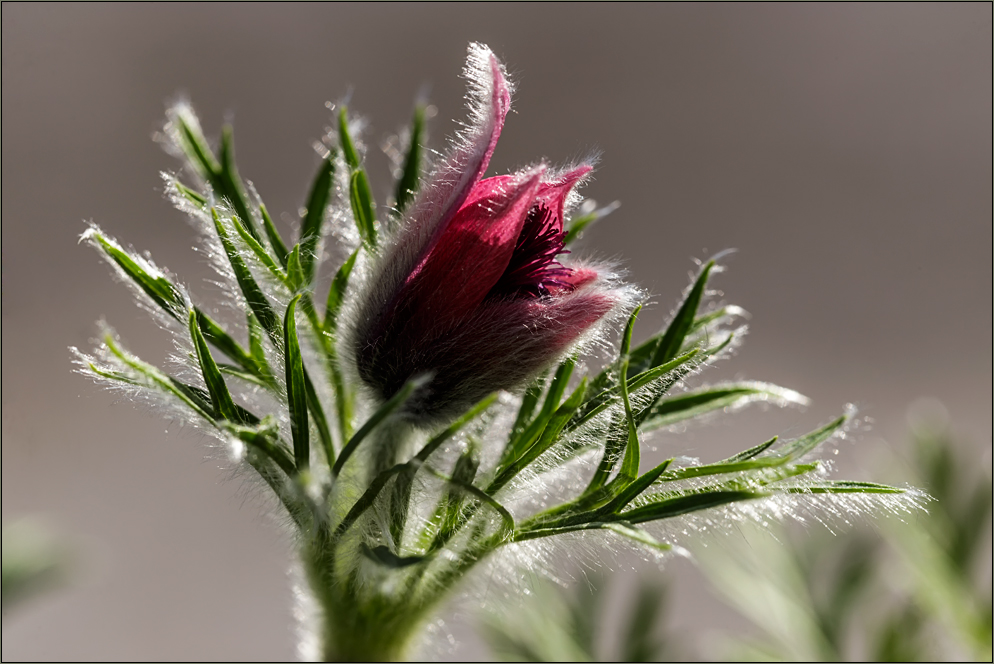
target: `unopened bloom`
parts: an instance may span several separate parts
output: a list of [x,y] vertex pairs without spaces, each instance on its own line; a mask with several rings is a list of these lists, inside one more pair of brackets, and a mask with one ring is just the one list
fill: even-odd
[[554,175],[543,164],[509,175],[482,179],[510,108],[510,87],[500,63],[485,46],[472,45],[466,72],[471,84],[471,124],[445,158],[434,169],[388,245],[375,260],[369,277],[356,296],[345,341],[360,379],[381,398],[388,398],[414,377],[428,374],[430,381],[407,406],[408,414],[426,421],[453,415],[493,390],[518,388],[570,349],[582,335],[615,308],[621,299],[620,290],[609,287],[597,268],[559,262],[564,243],[564,213],[571,190],[592,168],[586,164]]

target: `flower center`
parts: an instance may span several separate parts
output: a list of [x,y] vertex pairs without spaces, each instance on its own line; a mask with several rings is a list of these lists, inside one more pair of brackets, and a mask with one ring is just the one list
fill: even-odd
[[510,262],[501,277],[488,294],[486,298],[535,298],[564,290],[574,290],[569,278],[573,271],[555,260],[557,255],[570,252],[563,250],[565,234],[561,222],[546,203],[540,202],[530,209],[517,241]]

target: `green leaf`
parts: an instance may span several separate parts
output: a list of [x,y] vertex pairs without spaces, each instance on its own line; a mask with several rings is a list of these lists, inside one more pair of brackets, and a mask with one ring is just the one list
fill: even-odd
[[577,240],[582,234],[585,229],[616,210],[620,206],[620,202],[616,201],[608,205],[572,219],[567,223],[566,232],[564,238],[564,246],[567,246]]
[[284,447],[278,443],[278,426],[273,416],[266,416],[258,425],[250,426],[228,423],[224,425],[224,429],[273,461],[289,477],[293,477],[296,473],[293,459]]
[[572,394],[555,412],[547,421],[537,442],[526,449],[508,465],[505,470],[498,472],[495,478],[485,492],[490,495],[497,492],[522,470],[529,465],[557,441],[562,430],[581,404],[586,390],[587,381],[585,377]]
[[178,192],[188,200],[196,205],[200,207],[205,207],[208,202],[207,198],[198,192],[186,186],[177,180],[174,183],[174,184]]
[[[512,537],[515,529],[515,521],[508,510],[491,496],[492,491],[484,491],[455,477],[449,477],[435,470],[426,464],[424,468],[436,476],[448,482],[450,486],[459,489],[471,497],[493,508],[500,516],[502,520],[502,526],[501,539],[508,540]],[[449,538],[443,536],[439,539],[444,542]]]
[[143,378],[145,382],[141,382],[123,373],[105,370],[90,363],[89,367],[95,374],[107,379],[156,389],[177,399],[211,424],[215,424],[216,419],[211,404],[200,398],[190,390],[182,389],[182,384],[152,365],[141,360],[121,347],[111,332],[107,331],[104,335],[103,341],[109,351],[131,370]]
[[266,360],[262,337],[264,333],[258,321],[250,310],[246,315],[249,341],[249,357],[261,366],[266,366]]
[[651,360],[651,367],[659,366],[677,356],[683,344],[685,338],[693,325],[711,271],[715,265],[714,261],[709,261],[701,270],[693,286],[664,333],[654,351]]
[[183,318],[181,313],[186,311],[187,306],[178,288],[171,283],[162,273],[140,257],[126,250],[92,226],[83,234],[82,239],[87,240],[116,265],[160,307],[173,318],[182,322]]
[[361,546],[361,550],[364,556],[386,567],[398,569],[421,563],[427,559],[425,556],[408,556],[402,557],[395,554],[386,545],[379,545],[375,547],[371,547],[363,541]]
[[486,411],[498,397],[497,393],[492,393],[476,404],[445,429],[432,437],[422,448],[410,463],[407,471],[399,476],[395,484],[392,502],[393,520],[391,524],[391,530],[395,541],[400,547],[403,534],[403,527],[407,516],[410,500],[412,483],[417,469],[421,467],[438,448],[457,433],[471,421]]
[[258,243],[262,241],[256,226],[256,220],[248,204],[248,200],[234,161],[233,131],[231,125],[225,125],[222,129],[219,160],[220,164],[218,192],[227,199],[232,206],[237,216],[244,221],[246,229]]
[[723,461],[722,463],[732,463],[749,460],[763,453],[778,441],[778,436],[774,436],[774,437],[758,445],[736,454]]
[[337,477],[345,463],[368,435],[397,409],[403,406],[413,393],[427,381],[423,378],[410,380],[392,397],[378,409],[352,437],[344,447],[333,465],[332,472],[333,476]]
[[360,159],[351,137],[348,124],[347,106],[342,105],[340,109],[338,121],[339,125],[339,140],[341,148],[347,164],[352,172],[360,168]]
[[769,496],[766,492],[743,490],[731,490],[729,491],[706,491],[679,496],[635,508],[621,514],[624,520],[634,524],[674,517],[689,513],[733,503]]
[[337,326],[337,314],[343,302],[348,285],[349,278],[356,261],[359,251],[358,247],[345,261],[337,271],[330,286],[325,311],[325,316],[323,326],[325,331],[329,333],[334,332]]
[[410,465],[405,463],[396,465],[378,474],[372,481],[339,524],[332,536],[332,542],[342,537],[345,533],[369,507],[371,507],[387,482],[395,475],[409,469]]
[[628,320],[622,341],[621,350],[622,358],[620,384],[627,426],[627,445],[617,481],[627,485],[638,476],[640,461],[640,445],[637,426],[630,402],[627,376],[629,364],[629,356],[631,337],[635,321],[642,307],[638,305]]
[[512,446],[515,440],[523,434],[534,413],[535,409],[542,394],[547,376],[543,375],[534,380],[525,391],[522,397],[522,401],[509,437],[508,446]]
[[901,494],[907,492],[903,489],[891,486],[868,482],[846,481],[823,481],[816,483],[808,484],[792,487],[776,487],[779,492],[790,494],[835,494],[856,493],[879,494]]
[[530,448],[543,432],[559,405],[575,365],[575,360],[568,359],[560,364],[551,382],[540,412],[522,433],[518,436],[512,436],[503,453],[497,468],[497,475],[501,474],[508,466],[522,455],[524,451]]
[[282,331],[279,319],[240,256],[217,212],[216,208],[212,208],[211,212],[214,220],[216,230],[232,267],[235,278],[247,303],[259,322],[266,331],[275,346],[279,347],[282,342]]
[[310,284],[314,274],[318,243],[322,235],[322,227],[327,206],[331,196],[334,172],[334,164],[332,159],[328,158],[323,160],[315,177],[309,193],[306,208],[306,213],[302,222],[299,244],[299,258],[304,278],[303,284]]
[[610,514],[618,514],[633,500],[649,488],[666,470],[674,460],[668,459],[624,486],[619,484],[617,497],[611,500],[600,512]]
[[259,208],[266,234],[272,249],[281,266],[285,269],[287,266],[288,250],[264,204],[260,204]]
[[335,460],[335,454],[334,445],[327,419],[313,383],[305,367],[303,373],[306,396],[307,407],[313,419],[319,435],[329,466],[333,464]]
[[[616,401],[621,390],[620,384],[609,389],[603,390],[598,396],[588,400],[566,428],[567,432],[576,430],[611,406]],[[699,351],[695,349],[676,358],[667,363],[640,373],[628,381],[629,394],[663,377],[671,372],[682,367],[697,355]],[[664,393],[674,381],[668,381],[656,397]],[[647,412],[651,404],[635,416],[638,424],[640,415]]]
[[350,181],[350,202],[356,224],[365,243],[372,247],[376,246],[377,240],[377,233],[375,223],[374,203],[367,176],[363,170],[357,170],[352,173]]
[[230,219],[233,226],[242,240],[249,248],[255,256],[271,275],[273,279],[279,283],[287,283],[287,275],[255,237],[251,235],[238,216],[231,216]]
[[648,431],[690,419],[696,418],[721,409],[739,407],[751,402],[772,400],[802,404],[807,403],[807,399],[795,392],[773,385],[758,383],[745,383],[714,386],[686,392],[660,401],[653,405],[641,426],[643,431]]
[[404,161],[402,173],[396,184],[395,201],[395,208],[398,214],[402,213],[413,198],[419,186],[422,157],[422,148],[421,143],[424,132],[425,120],[425,107],[419,104],[415,109],[411,127],[410,144]]
[[472,485],[479,467],[479,458],[476,450],[471,448],[466,450],[459,456],[453,469],[448,490],[440,503],[441,511],[440,527],[434,541],[428,548],[429,552],[441,547],[448,539],[453,531],[458,528],[462,517],[466,491],[463,487]]
[[238,365],[245,372],[251,374],[268,387],[273,388],[275,384],[271,371],[267,363],[264,352],[258,339],[253,337],[258,328],[258,323],[254,323],[254,316],[249,315],[249,338],[251,352],[247,352],[220,326],[198,308],[196,308],[197,321],[202,333],[208,341]]
[[301,250],[301,245],[297,243],[289,254],[287,262],[287,272],[288,276],[287,283],[289,288],[294,292],[298,291],[306,285],[307,279],[302,263]]
[[780,457],[789,460],[793,460],[802,457],[833,436],[837,430],[841,428],[850,417],[843,415],[822,427],[786,444],[774,453]]
[[444,430],[431,438],[418,453],[415,458],[421,463],[426,462],[430,456],[446,441],[452,437],[471,421],[486,411],[497,398],[497,393],[492,393],[480,401],[462,415]]
[[296,306],[301,296],[297,295],[289,304],[284,320],[284,338],[287,398],[289,410],[296,468],[301,471],[309,466],[309,423],[307,411],[307,393],[305,382],[304,369],[296,329],[295,314]]
[[211,354],[206,340],[199,327],[195,310],[189,310],[189,328],[201,370],[214,410],[221,418],[233,422],[239,421],[232,398],[227,388],[223,378]]
[[[673,549],[670,545],[657,540],[643,530],[632,526],[623,522],[609,522],[602,524],[602,528],[628,538],[656,550],[665,552]],[[625,660],[628,661],[644,661],[642,660]]]
[[195,117],[187,118],[183,112],[176,114],[175,120],[178,124],[178,131],[180,139],[180,147],[186,155],[189,162],[202,177],[213,186],[221,171],[221,167],[201,132],[199,126],[190,123],[191,119],[195,121]]
[[239,367],[224,363],[218,363],[218,369],[224,374],[235,377],[247,382],[263,387],[269,387],[269,385],[253,373],[248,372],[243,370]]

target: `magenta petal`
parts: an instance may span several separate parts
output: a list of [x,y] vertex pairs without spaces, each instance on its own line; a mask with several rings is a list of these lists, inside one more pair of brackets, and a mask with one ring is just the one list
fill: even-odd
[[515,390],[555,361],[587,331],[617,304],[617,293],[589,288],[561,297],[538,300],[502,301],[484,305],[443,340],[426,348],[419,348],[416,362],[423,367],[430,367],[433,378],[414,407],[419,417],[428,420],[450,418],[496,389]]
[[487,187],[488,195],[478,198],[473,194],[473,202],[461,208],[433,245],[430,252],[406,281],[398,296],[398,301],[409,303],[412,310],[409,325],[412,332],[427,332],[428,328],[467,316],[477,307],[507,267],[523,225],[539,188],[544,167],[539,167],[497,189]]
[[555,180],[544,182],[539,192],[539,198],[544,199],[557,214],[561,225],[565,212],[565,203],[568,195],[576,184],[592,171],[593,167],[588,164],[583,164],[559,176]]
[[488,47],[471,43],[464,75],[470,82],[470,115],[468,128],[460,134],[453,148],[434,168],[427,178],[406,216],[404,231],[398,236],[397,245],[424,248],[435,240],[462,205],[487,168],[503,127],[505,118],[510,109],[511,89],[500,63]]

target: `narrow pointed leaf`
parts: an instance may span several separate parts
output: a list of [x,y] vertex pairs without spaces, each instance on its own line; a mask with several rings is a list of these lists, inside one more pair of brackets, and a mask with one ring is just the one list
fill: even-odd
[[710,261],[702,269],[693,286],[660,340],[652,355],[651,366],[655,367],[670,360],[678,355],[684,340],[694,322],[711,271],[715,264],[714,261]]
[[679,516],[685,514],[742,501],[765,497],[771,495],[765,492],[742,490],[712,491],[690,494],[656,502],[621,513],[622,518],[630,523],[635,524]]
[[519,437],[512,437],[503,454],[497,470],[498,475],[530,448],[541,435],[558,407],[568,385],[569,380],[576,362],[570,358],[561,363],[551,381],[540,412]]
[[622,342],[621,351],[622,358],[620,385],[627,426],[627,445],[617,481],[627,484],[635,479],[638,475],[640,464],[640,445],[637,425],[630,401],[627,378],[628,374],[631,337],[635,321],[641,309],[641,305],[634,310],[626,326]]
[[276,442],[278,438],[278,429],[275,421],[271,416],[267,416],[258,426],[248,426],[229,423],[224,427],[227,431],[272,460],[289,477],[294,476],[295,470],[293,459],[284,447]]
[[566,233],[564,239],[564,246],[567,246],[577,240],[582,234],[585,229],[616,210],[620,206],[620,202],[616,201],[606,206],[570,220],[566,229]]
[[849,493],[892,494],[899,494],[906,493],[906,489],[874,483],[851,481],[824,481],[819,483],[794,487],[778,488],[782,493],[799,494],[826,494]]
[[307,407],[313,419],[329,466],[333,464],[335,460],[335,453],[333,440],[331,436],[330,429],[322,406],[312,381],[309,375],[305,368],[303,373]]
[[582,402],[586,389],[587,382],[585,377],[573,393],[556,411],[546,424],[538,441],[525,450],[501,472],[500,471],[485,492],[492,495],[498,491],[523,469],[529,465],[557,441],[560,433]]
[[264,333],[258,321],[252,312],[250,311],[246,314],[249,342],[249,357],[261,366],[265,366],[266,360],[262,337]]
[[732,463],[750,460],[764,452],[777,442],[779,436],[774,436],[773,438],[758,445],[736,454],[723,461],[722,463]]
[[258,243],[262,240],[256,227],[255,217],[249,207],[248,200],[234,161],[233,131],[231,125],[227,125],[222,128],[219,159],[220,163],[219,182],[218,192],[226,198],[232,206],[236,214],[243,222],[246,229]]
[[208,201],[207,197],[192,189],[186,186],[177,180],[174,183],[177,191],[189,201],[201,207],[207,206]]
[[753,401],[769,401],[804,404],[808,400],[796,392],[772,385],[756,383],[721,385],[683,393],[660,401],[653,405],[641,427],[644,432],[698,417],[714,411],[742,406]]
[[309,423],[307,411],[307,391],[305,383],[304,369],[296,330],[295,311],[301,296],[297,295],[289,304],[284,320],[284,345],[286,356],[286,389],[292,431],[295,463],[298,472],[307,468],[309,464]]
[[236,366],[224,363],[218,363],[218,369],[224,374],[235,377],[247,382],[263,387],[269,387],[269,385],[253,373],[247,372]]
[[397,409],[404,405],[417,388],[424,384],[424,379],[416,379],[407,382],[395,395],[379,408],[353,436],[344,447],[336,460],[332,469],[332,475],[337,477],[345,463],[368,435]]
[[350,275],[355,264],[359,251],[358,247],[344,262],[337,271],[330,286],[325,311],[325,316],[323,326],[326,332],[333,332],[337,326],[337,315],[345,296]]
[[[233,361],[245,372],[252,375],[262,383],[272,388],[274,384],[272,375],[260,346],[257,356],[255,348],[248,353],[219,325],[199,308],[195,308],[198,324],[207,341]],[[250,323],[249,329],[250,349],[252,342],[252,326]]]
[[211,354],[206,340],[199,327],[195,311],[191,310],[189,314],[189,328],[203,377],[209,393],[212,404],[216,413],[223,419],[234,422],[239,422],[232,398],[221,374]]
[[[643,530],[621,522],[610,522],[603,524],[602,528],[633,540],[641,544],[660,551],[668,551],[672,549],[670,545],[657,540]],[[629,660],[632,661],[640,661],[638,660]]]
[[441,445],[459,432],[464,426],[487,410],[497,398],[497,393],[492,393],[476,404],[445,429],[431,438],[418,453],[415,458],[423,464]]
[[395,475],[409,469],[409,464],[398,464],[378,474],[370,483],[366,490],[353,505],[337,527],[332,537],[333,541],[341,537],[358,519],[363,513],[371,507],[387,482]]
[[[636,375],[628,380],[628,389],[631,393],[651,383],[684,366],[698,355],[700,350],[694,349],[668,362],[653,368],[648,369]],[[598,395],[587,400],[568,427],[569,430],[574,430],[602,412],[616,402],[620,395],[621,389],[619,384],[601,391]],[[668,381],[666,388],[674,381]],[[649,405],[643,411],[648,413]],[[660,395],[665,393],[665,389]]]
[[261,204],[259,208],[265,231],[271,247],[275,255],[281,266],[285,269],[287,265],[288,250],[273,221],[265,205]]
[[534,381],[526,390],[522,397],[522,401],[518,411],[514,425],[512,427],[508,445],[513,445],[514,441],[522,435],[533,415],[543,390],[545,381],[545,375]]
[[350,181],[350,203],[356,224],[365,243],[371,246],[376,246],[377,236],[373,199],[367,176],[363,170],[357,170],[352,173]]
[[287,279],[287,275],[257,239],[251,234],[238,216],[232,216],[230,219],[233,226],[241,239],[249,248],[258,261],[263,265],[270,274],[273,279],[279,283],[286,283]]
[[323,160],[315,177],[309,193],[306,208],[306,213],[302,222],[299,245],[300,249],[300,260],[304,277],[304,284],[309,284],[313,277],[318,243],[322,235],[322,227],[327,206],[330,199],[334,172],[334,164],[332,159],[328,158]]
[[186,155],[188,160],[197,172],[216,189],[215,184],[220,173],[221,167],[207,143],[204,137],[197,128],[193,127],[181,113],[177,117],[180,140],[180,146]]
[[609,503],[600,511],[606,513],[619,513],[623,509],[633,500],[645,491],[663,474],[673,461],[673,459],[669,459],[664,461],[659,465],[640,476],[629,484]]
[[279,319],[240,256],[231,239],[215,208],[211,208],[216,230],[232,267],[235,278],[248,305],[275,345],[279,347],[282,342],[282,331]]
[[115,264],[164,311],[182,323],[186,305],[178,288],[163,274],[140,257],[124,249],[114,241],[92,227],[82,237],[87,240]]
[[[154,388],[179,400],[211,424],[216,424],[216,417],[213,406],[205,399],[156,367],[133,355],[120,346],[112,334],[108,332],[104,336],[103,340],[109,351],[130,369],[141,376],[147,381],[146,386]],[[90,363],[90,369],[102,377],[132,384],[137,384],[134,379],[116,372],[106,372]]]
[[[469,483],[460,480],[456,478],[447,476],[437,471],[426,465],[425,469],[440,478],[446,481],[452,486],[461,490],[472,497],[493,508],[500,516],[502,520],[502,536],[507,539],[510,539],[515,530],[515,521],[509,511],[500,503],[490,495],[492,491],[484,491]],[[443,535],[442,540],[448,540]]]
[[294,292],[298,291],[305,286],[307,282],[307,278],[304,270],[300,244],[297,244],[289,254],[287,262],[287,286]]
[[848,420],[848,416],[843,415],[822,427],[808,434],[786,444],[775,453],[778,456],[791,460],[799,458],[812,451],[819,445],[833,436]]
[[346,162],[351,170],[357,170],[360,166],[360,160],[349,131],[347,107],[342,105],[339,112],[338,123],[339,127],[339,141]]
[[425,107],[419,104],[415,109],[411,127],[410,142],[405,158],[401,175],[397,182],[394,199],[397,213],[402,213],[413,198],[419,186],[422,157],[422,148],[421,143],[424,131],[425,121]]

